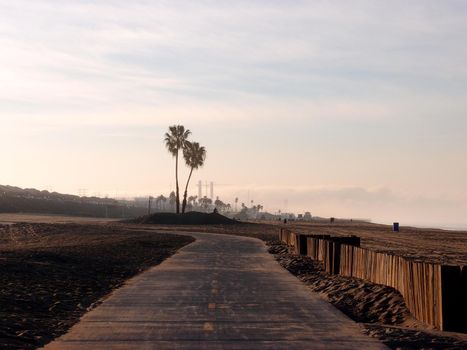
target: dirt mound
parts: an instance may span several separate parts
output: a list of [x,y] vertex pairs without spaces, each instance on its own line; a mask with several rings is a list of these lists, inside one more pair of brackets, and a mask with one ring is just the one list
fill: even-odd
[[228,218],[224,216],[217,213],[188,212],[183,214],[167,213],[158,213],[141,217],[135,219],[130,221],[131,223],[148,224],[177,225],[222,225],[239,224],[239,222]]

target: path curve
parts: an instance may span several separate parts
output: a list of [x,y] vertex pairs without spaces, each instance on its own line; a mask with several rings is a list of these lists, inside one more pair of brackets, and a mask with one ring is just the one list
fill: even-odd
[[159,265],[130,280],[121,288],[116,290],[100,305],[88,313],[66,334],[48,345],[47,349],[286,349],[386,349],[380,342],[362,334],[360,327],[331,305],[312,292],[300,281],[281,267],[267,251],[263,242],[252,238],[202,233],[190,233],[196,240]]

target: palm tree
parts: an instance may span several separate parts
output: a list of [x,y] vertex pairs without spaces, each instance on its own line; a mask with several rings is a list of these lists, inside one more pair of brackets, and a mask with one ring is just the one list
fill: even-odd
[[196,196],[189,196],[188,199],[188,204],[189,204],[193,205],[195,200],[196,200]]
[[179,194],[178,173],[178,159],[179,151],[185,148],[187,144],[189,135],[191,134],[191,131],[187,129],[185,130],[184,126],[180,125],[174,125],[169,127],[169,132],[165,134],[165,139],[164,137],[165,144],[168,150],[176,159],[175,175],[176,177],[176,210],[177,214],[180,213],[180,198]]
[[176,195],[173,190],[168,197],[169,205],[169,211],[172,212],[176,209]]
[[183,155],[187,166],[190,167],[190,173],[186,184],[182,206],[182,213],[186,212],[185,211],[187,200],[187,191],[188,187],[192,174],[193,170],[203,166],[206,156],[206,152],[205,148],[201,146],[196,142],[188,142],[183,150]]
[[218,198],[220,197],[217,197],[214,203],[215,207],[221,212],[225,211],[225,210],[227,206],[223,201]]
[[212,200],[211,199],[204,196],[203,198],[199,199],[198,203],[199,202],[202,208],[206,212],[210,204],[212,204]]
[[158,210],[161,211],[162,211],[162,201],[164,201],[167,199],[162,195],[161,195],[156,198],[156,208],[160,209]]

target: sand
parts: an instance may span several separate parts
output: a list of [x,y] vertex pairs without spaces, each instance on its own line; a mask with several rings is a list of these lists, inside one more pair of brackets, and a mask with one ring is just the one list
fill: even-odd
[[153,224],[176,225],[241,225],[242,223],[226,217],[218,213],[187,212],[183,214],[167,213],[157,213],[140,217],[135,219],[123,221],[128,223],[145,224]]
[[369,223],[341,223],[333,224],[291,222],[283,226],[300,233],[326,234],[339,235],[356,235],[361,237],[361,246],[375,251],[390,253],[397,255],[403,256],[416,261],[420,261],[438,263],[449,265],[467,265],[467,231],[455,231],[436,229],[431,229],[408,227],[402,226],[400,232],[392,232],[392,227],[387,225],[381,225]]
[[33,349],[43,345],[64,333],[89,309],[112,290],[119,287],[126,280],[151,266],[158,264],[171,255],[179,248],[193,241],[191,237],[130,231],[123,227],[80,224],[34,224],[27,223],[0,227],[0,273],[2,280],[0,287],[0,349]]
[[94,224],[101,224],[120,221],[122,219],[112,219],[91,217],[73,216],[69,216],[49,214],[40,214],[18,213],[0,213],[0,224],[29,223],[71,223]]
[[280,227],[285,227],[299,233],[343,235],[343,236],[354,235],[361,237],[361,246],[375,251],[391,253],[409,258],[413,260],[455,265],[467,265],[467,231],[454,231],[434,229],[423,229],[408,227],[401,227],[401,232],[397,233],[393,232],[391,226],[368,223],[340,223],[334,224],[295,222],[290,222],[285,225],[278,222],[259,222],[259,223],[240,225],[212,225],[208,226],[192,225],[179,226],[173,225],[150,225],[162,232],[166,231],[175,232],[188,232],[192,231],[231,234],[253,237],[266,241],[277,239]]
[[[0,269],[5,281],[0,292],[0,347],[19,348],[33,348],[61,334],[96,301],[131,276],[151,265],[156,264],[190,241],[190,239],[165,235],[166,232],[185,234],[192,232],[207,232],[254,237],[270,243],[278,238],[279,227],[286,227],[302,233],[345,235],[354,234],[362,237],[362,246],[377,251],[392,252],[417,260],[457,264],[467,264],[467,232],[402,227],[400,233],[393,233],[390,226],[362,223],[340,223],[330,224],[289,222],[286,226],[277,222],[236,225],[146,225],[124,224],[101,220],[98,225],[86,218],[34,216],[23,215],[14,217],[0,215],[0,222],[14,222],[18,220],[47,223],[67,222],[69,224],[23,224],[8,228],[0,227]],[[392,348],[413,349],[452,349],[467,348],[467,335],[432,330],[412,318],[398,292],[390,288],[340,276],[328,276],[319,264],[308,259],[290,255],[285,247],[276,242],[272,251],[280,263],[326,299],[362,325],[364,332],[382,340]]]

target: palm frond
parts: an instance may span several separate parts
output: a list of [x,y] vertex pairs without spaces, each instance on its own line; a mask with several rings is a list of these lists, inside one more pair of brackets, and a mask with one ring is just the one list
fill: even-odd
[[198,168],[203,166],[206,156],[206,152],[205,148],[199,145],[199,143],[195,142],[191,142],[184,148],[183,153],[183,155],[187,166],[193,169],[198,169]]

